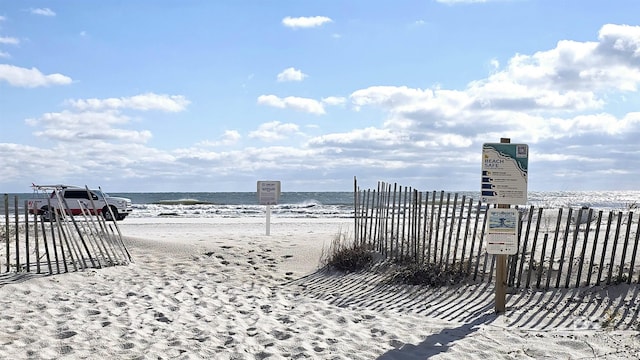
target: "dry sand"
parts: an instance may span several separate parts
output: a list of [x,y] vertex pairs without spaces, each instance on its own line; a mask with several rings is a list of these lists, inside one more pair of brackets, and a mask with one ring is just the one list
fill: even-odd
[[321,253],[339,233],[350,233],[353,225],[349,219],[272,219],[270,236],[265,235],[264,219],[132,218],[119,223],[134,262],[128,265],[46,277],[0,279],[0,358],[27,359],[469,359],[640,359],[639,287],[623,285],[547,291],[521,290],[507,296],[507,314],[494,315],[494,289],[492,284],[469,284],[450,288],[430,289],[381,283],[377,274],[343,274],[317,272]]

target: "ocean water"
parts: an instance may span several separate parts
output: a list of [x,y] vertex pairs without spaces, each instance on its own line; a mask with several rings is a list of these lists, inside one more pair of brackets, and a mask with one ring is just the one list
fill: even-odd
[[[185,217],[224,217],[228,218],[247,217],[265,217],[266,206],[258,204],[258,200],[255,192],[165,192],[161,193],[110,193],[110,195],[131,198],[134,210],[130,217],[180,216]],[[346,218],[353,217],[354,192],[283,192],[279,200],[279,204],[271,206],[272,216],[307,218]],[[583,191],[577,192],[560,191],[556,192],[528,192],[528,206],[551,208],[578,208],[585,206],[598,210],[640,211],[640,191]],[[10,212],[13,212],[15,195],[19,197],[19,212],[23,212],[24,200],[34,196],[30,192],[21,194],[9,194]],[[474,204],[479,198],[479,192],[475,191],[458,192],[459,201],[463,195],[474,200]],[[0,204],[0,214],[5,215],[4,206]],[[436,199],[440,199],[440,191],[436,191]],[[433,197],[433,192],[429,191],[429,199]],[[450,199],[453,201],[453,192]]]

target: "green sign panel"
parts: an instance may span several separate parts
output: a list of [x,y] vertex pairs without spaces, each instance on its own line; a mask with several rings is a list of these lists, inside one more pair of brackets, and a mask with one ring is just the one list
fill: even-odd
[[482,166],[481,195],[481,201],[489,203],[500,204],[523,205],[527,203],[528,154],[528,145],[524,144],[498,143],[487,143],[483,144]]

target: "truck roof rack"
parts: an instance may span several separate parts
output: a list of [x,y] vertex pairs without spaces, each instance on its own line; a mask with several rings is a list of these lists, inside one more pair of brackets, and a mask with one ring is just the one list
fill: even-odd
[[35,190],[56,190],[70,188],[76,188],[80,189],[82,187],[77,186],[65,185],[61,184],[51,185],[40,185],[32,184],[33,185],[31,187]]

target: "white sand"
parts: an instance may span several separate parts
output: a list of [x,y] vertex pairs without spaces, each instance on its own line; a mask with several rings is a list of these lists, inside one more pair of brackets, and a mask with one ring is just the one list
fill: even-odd
[[265,236],[264,219],[232,219],[132,218],[119,223],[135,263],[123,266],[17,281],[2,280],[0,290],[0,358],[28,359],[428,359],[640,359],[639,287],[635,285],[547,291],[522,290],[507,297],[507,314],[494,315],[494,287],[490,284],[476,284],[436,290],[416,287],[381,284],[377,275],[316,273],[321,253],[340,232],[350,232],[353,226],[349,219],[272,219],[271,236]]

